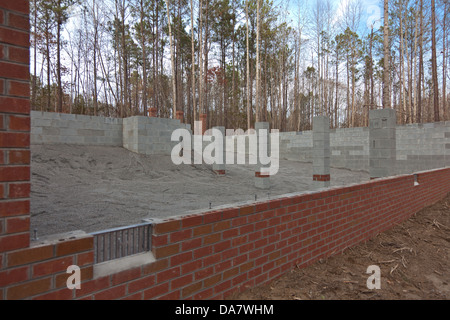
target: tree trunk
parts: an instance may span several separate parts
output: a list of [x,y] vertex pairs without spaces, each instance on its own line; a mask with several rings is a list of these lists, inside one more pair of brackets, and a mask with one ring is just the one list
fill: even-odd
[[384,50],[384,55],[383,78],[383,108],[391,108],[390,93],[390,58],[389,35],[389,21],[388,10],[389,12],[388,6],[389,0],[384,0],[384,28],[383,26],[384,34],[384,40],[383,44]]
[[57,111],[61,113],[62,111],[63,93],[62,89],[61,70],[61,27],[62,23],[61,10],[61,0],[58,0],[57,5],[58,5],[57,10],[57,88],[58,92],[57,97],[58,95],[57,106]]
[[251,116],[250,95],[250,73],[249,52],[249,25],[248,4],[248,0],[246,0],[246,75],[247,81],[246,85],[247,89],[247,97],[246,95],[247,101],[247,129],[249,130],[251,127]]
[[256,41],[256,98],[255,96],[256,103],[256,109],[255,122],[260,122],[260,58],[259,54],[260,52],[259,48],[260,34],[260,0],[257,0],[257,20]]
[[434,122],[440,122],[439,111],[439,92],[438,85],[437,64],[437,60],[436,45],[437,47],[436,38],[436,19],[435,4],[435,0],[431,0],[432,18],[431,16],[432,22],[432,76],[434,104]]
[[173,42],[172,35],[171,22],[170,17],[169,0],[164,0],[166,1],[167,13],[168,23],[169,33],[169,37],[170,53],[171,57],[172,79],[172,84],[173,106],[173,111],[172,118],[175,119],[176,117],[177,106],[176,85],[175,66],[174,55]]
[[197,121],[196,102],[196,98],[195,94],[196,90],[195,73],[195,52],[194,31],[194,23],[193,25],[194,15],[193,0],[190,0],[191,12],[191,53],[192,57],[191,66],[191,77],[192,97],[193,117],[193,121]]
[[419,72],[418,76],[417,95],[417,105],[416,122],[421,124],[422,120],[422,89],[423,67],[423,0],[420,0],[420,10],[419,8],[420,16],[420,25],[419,48]]

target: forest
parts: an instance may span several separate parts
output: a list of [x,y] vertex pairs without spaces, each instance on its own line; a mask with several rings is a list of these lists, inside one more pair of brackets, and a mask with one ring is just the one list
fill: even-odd
[[159,117],[173,118],[177,111],[183,111],[184,122],[192,124],[206,113],[208,127],[221,126],[231,129],[246,129],[254,127],[254,122],[267,121],[275,129],[282,131],[302,131],[311,129],[312,118],[317,115],[329,115],[331,128],[343,128],[368,126],[369,109],[392,108],[396,110],[398,124],[445,121],[450,119],[447,87],[449,54],[448,43],[450,7],[448,0],[172,0],[30,0],[31,48],[30,52],[31,102],[33,110],[113,117],[148,115],[149,108],[155,108]]

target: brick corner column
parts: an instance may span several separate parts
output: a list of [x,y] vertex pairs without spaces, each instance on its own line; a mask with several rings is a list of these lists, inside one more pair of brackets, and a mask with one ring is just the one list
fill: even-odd
[[313,118],[313,184],[315,188],[324,188],[330,186],[330,139],[329,118],[325,116],[317,116]]
[[0,269],[4,268],[4,253],[10,251],[29,247],[30,242],[30,99],[29,46],[30,37],[29,18],[29,0],[16,0],[14,1],[0,1]]
[[200,114],[199,117],[200,122],[201,120],[202,126],[202,130],[201,134],[204,135],[204,134],[207,129],[207,114]]
[[183,123],[184,119],[184,112],[182,111],[176,111],[176,119],[180,120],[181,123]]
[[152,107],[148,109],[148,116],[151,117],[157,117],[157,109],[153,107]]
[[381,109],[377,110],[370,110],[369,117],[369,169],[370,179],[374,179],[391,176],[396,173],[396,113],[394,109]]
[[270,154],[271,150],[270,145],[270,135],[269,128],[270,126],[268,122],[256,122],[255,125],[255,131],[257,144],[256,148],[257,156],[256,154],[257,163],[254,180],[256,188],[261,189],[270,189],[270,175],[265,174],[260,171],[262,167],[269,167],[266,165],[262,165],[260,161],[259,153],[260,143],[260,139],[263,133],[266,137],[267,145],[267,154]]

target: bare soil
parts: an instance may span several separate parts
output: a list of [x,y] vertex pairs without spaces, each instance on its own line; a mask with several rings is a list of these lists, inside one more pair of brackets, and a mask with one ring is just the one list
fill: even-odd
[[[366,242],[345,250],[340,254],[321,260],[310,266],[302,269],[294,268],[288,273],[265,285],[244,292],[230,298],[240,300],[368,300],[446,300],[450,298],[450,193],[445,199],[416,213],[409,219],[389,230],[378,235]],[[381,273],[381,289],[368,289],[367,282],[372,273],[366,273],[370,264],[379,266]]]

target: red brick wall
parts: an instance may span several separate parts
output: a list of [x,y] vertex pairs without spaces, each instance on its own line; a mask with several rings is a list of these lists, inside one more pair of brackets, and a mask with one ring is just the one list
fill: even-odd
[[28,247],[30,240],[29,234],[30,158],[29,145],[30,141],[29,92],[29,44],[28,1],[14,1],[0,0],[0,269],[5,260],[5,252]]
[[[366,240],[404,220],[422,208],[443,198],[450,190],[450,169],[441,169],[417,174],[418,186],[414,186],[414,175],[408,175],[371,181],[363,184],[295,196],[167,220],[154,225],[152,251],[156,258],[155,262],[96,279],[93,278],[94,268],[91,235],[75,241],[71,239],[25,249],[12,250],[4,253],[0,276],[1,297],[7,299],[221,299],[233,293],[274,279],[295,266],[304,267],[324,257],[339,253],[345,248]],[[64,286],[69,275],[65,271],[70,264],[77,264],[82,270],[81,290],[69,290]]]
[[[414,186],[414,175],[409,175],[371,181],[363,184],[296,196],[168,220],[154,225],[152,250],[156,258],[155,262],[103,277],[94,279],[93,239],[90,235],[79,238],[57,239],[50,243],[30,243],[29,226],[30,198],[30,142],[28,72],[28,0],[0,0],[0,299],[221,299],[234,292],[272,280],[296,265],[303,267],[325,257],[339,252],[397,224],[424,207],[442,199],[450,190],[450,168],[417,174],[418,186]],[[81,268],[81,290],[66,289],[67,267],[74,264]]]

